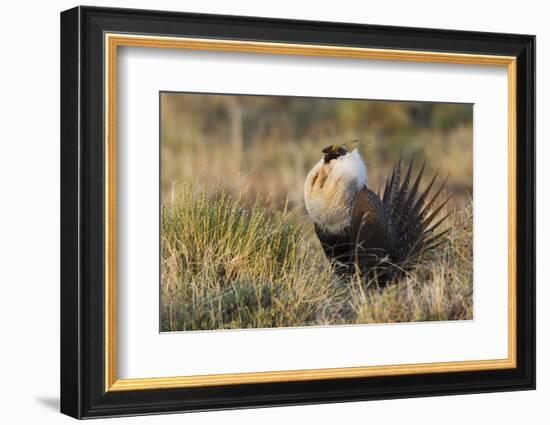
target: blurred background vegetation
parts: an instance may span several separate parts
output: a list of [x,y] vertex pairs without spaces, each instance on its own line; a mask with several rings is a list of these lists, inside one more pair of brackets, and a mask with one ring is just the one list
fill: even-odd
[[472,104],[462,104],[358,100],[268,96],[191,94],[166,92],[161,94],[161,196],[163,205],[170,203],[179,184],[189,179],[207,190],[214,190],[221,183],[224,188],[240,193],[246,186],[250,204],[258,195],[270,209],[280,209],[288,199],[288,207],[299,215],[304,213],[303,194],[303,183],[309,170],[322,157],[321,149],[332,144],[342,144],[357,139],[368,142],[360,148],[368,167],[369,187],[376,192],[401,154],[406,163],[414,154],[417,168],[426,160],[425,184],[432,173],[441,170],[441,176],[450,175],[447,189],[453,196],[453,206],[463,207],[472,193]]

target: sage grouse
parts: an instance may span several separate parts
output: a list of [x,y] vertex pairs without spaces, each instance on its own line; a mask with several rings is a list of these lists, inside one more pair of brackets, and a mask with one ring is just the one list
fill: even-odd
[[367,168],[357,149],[350,151],[340,146],[330,146],[322,150],[324,156],[310,171],[305,182],[305,204],[308,213],[314,222],[315,230],[327,258],[336,263],[336,270],[352,272],[359,271],[362,276],[374,276],[382,285],[415,265],[425,254],[445,241],[444,236],[449,230],[439,231],[441,225],[448,216],[435,220],[449,198],[434,206],[446,182],[446,178],[430,199],[429,194],[438,174],[433,177],[424,191],[419,192],[419,184],[424,171],[424,165],[412,182],[412,159],[403,178],[400,159],[387,180],[381,197],[367,187]]

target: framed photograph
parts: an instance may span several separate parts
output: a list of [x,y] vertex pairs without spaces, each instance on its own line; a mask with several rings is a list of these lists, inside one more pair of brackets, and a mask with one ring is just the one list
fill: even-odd
[[61,258],[61,412],[79,418],[535,389],[535,88],[535,36],[87,7],[78,7],[61,13]]

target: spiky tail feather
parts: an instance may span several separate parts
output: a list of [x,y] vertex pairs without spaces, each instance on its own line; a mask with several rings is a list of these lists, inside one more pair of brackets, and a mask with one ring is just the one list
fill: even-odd
[[419,191],[419,184],[425,170],[425,161],[411,186],[412,171],[414,159],[411,160],[403,180],[401,178],[401,159],[399,159],[385,185],[382,201],[390,215],[395,237],[395,249],[392,256],[394,261],[405,269],[410,269],[421,259],[424,254],[445,242],[445,235],[449,232],[450,228],[442,230],[441,227],[450,213],[448,213],[433,223],[451,197],[449,197],[437,205],[438,199],[448,180],[448,175],[439,186],[434,195],[430,196],[431,191],[438,176],[439,172],[435,174],[424,191]]

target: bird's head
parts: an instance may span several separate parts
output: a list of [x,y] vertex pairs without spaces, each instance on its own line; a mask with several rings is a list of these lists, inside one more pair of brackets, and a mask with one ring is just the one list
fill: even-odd
[[340,146],[330,146],[322,150],[323,156],[313,167],[308,174],[304,186],[304,197],[307,212],[317,224],[333,233],[340,231],[349,225],[351,218],[351,213],[358,191],[367,186],[367,168],[358,150],[354,149],[350,151]]
[[331,145],[321,150],[324,155],[324,163],[326,164],[330,162],[330,161],[339,157],[347,154],[348,152],[344,147],[336,145]]

